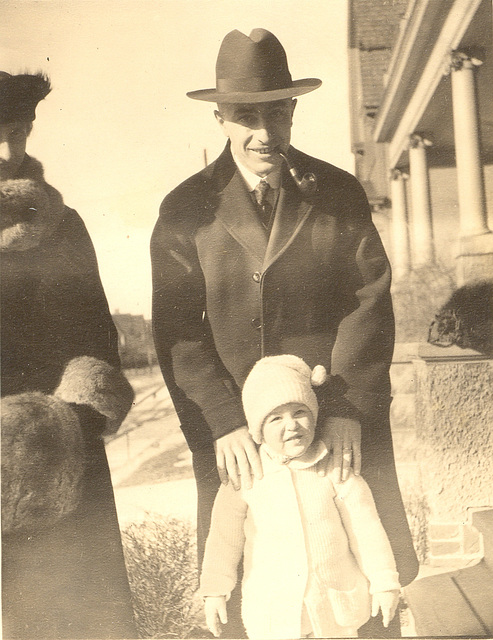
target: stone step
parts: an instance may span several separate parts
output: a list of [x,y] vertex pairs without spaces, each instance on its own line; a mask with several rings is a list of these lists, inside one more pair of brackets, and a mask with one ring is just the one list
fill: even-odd
[[493,508],[488,507],[483,509],[475,509],[471,510],[471,520],[473,525],[481,534],[483,541],[483,547],[484,561],[493,572]]
[[472,560],[482,558],[484,554],[482,536],[478,530],[471,524],[458,523],[435,523],[429,524],[429,563],[434,566],[446,566],[453,563],[457,558]]
[[490,637],[493,630],[493,608],[490,603],[493,590],[493,573],[482,560],[478,565],[468,568],[419,579],[404,588],[404,595],[413,615],[417,636],[474,637]]

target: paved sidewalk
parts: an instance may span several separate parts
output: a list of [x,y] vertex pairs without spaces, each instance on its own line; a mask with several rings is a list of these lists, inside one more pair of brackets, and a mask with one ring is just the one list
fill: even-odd
[[134,406],[116,436],[107,440],[106,448],[113,484],[119,520],[122,529],[131,523],[158,516],[172,516],[195,523],[197,498],[191,463],[191,456],[182,433],[167,390],[162,381],[160,372],[155,371],[147,375],[141,375],[135,380],[130,380],[136,390]]
[[120,526],[123,529],[131,523],[163,516],[171,516],[182,520],[186,520],[195,525],[196,506],[197,502],[195,480],[187,479],[162,483],[115,489],[115,498]]

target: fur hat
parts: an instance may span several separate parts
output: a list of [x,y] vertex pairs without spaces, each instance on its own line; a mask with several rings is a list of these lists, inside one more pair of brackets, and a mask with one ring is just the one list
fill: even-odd
[[33,74],[35,75],[26,74],[12,75],[0,70],[0,124],[5,124],[18,121],[25,121],[29,122],[35,119],[35,111],[37,104],[49,94],[51,90],[51,85],[47,76],[41,73]]
[[66,367],[58,387],[54,395],[69,403],[89,406],[93,409],[107,418],[107,427],[105,435],[116,432],[130,409],[134,398],[134,392],[129,382],[120,370],[101,360],[88,356],[81,356],[71,360]]
[[1,507],[3,535],[18,531],[32,531],[55,524],[59,519],[73,511],[79,500],[84,469],[84,448],[82,432],[77,416],[71,407],[61,400],[38,392],[22,393],[2,398],[2,420],[1,443],[2,448],[1,469],[2,502]]
[[324,383],[327,378],[325,367],[318,365],[313,370],[300,358],[293,355],[266,356],[255,364],[245,382],[242,393],[243,406],[251,436],[258,445],[262,442],[262,429],[266,416],[277,407],[287,403],[296,402],[306,405],[311,411],[316,422],[318,415],[318,402],[311,385],[318,386]]
[[187,92],[189,98],[220,103],[252,103],[276,101],[308,93],[322,85],[321,79],[307,78],[293,81],[288,66],[285,50],[275,35],[264,29],[256,28],[247,36],[236,29],[225,36],[219,51],[216,64],[216,88]]

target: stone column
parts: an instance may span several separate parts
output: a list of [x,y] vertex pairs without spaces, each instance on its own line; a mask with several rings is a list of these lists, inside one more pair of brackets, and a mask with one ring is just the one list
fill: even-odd
[[481,64],[480,60],[472,58],[461,52],[454,52],[451,57],[452,100],[453,108],[454,133],[457,171],[461,237],[484,234],[488,232],[484,179],[480,153],[480,133],[475,82],[475,68]]
[[411,264],[410,243],[406,191],[406,181],[409,176],[405,173],[397,169],[393,169],[390,173],[391,183],[392,217],[393,261],[392,260],[393,272],[395,281],[404,277],[410,272]]
[[434,263],[435,257],[435,250],[434,246],[429,178],[427,161],[426,150],[433,143],[417,134],[410,135],[409,153],[412,203],[412,226],[414,241],[414,261],[416,267],[428,265]]

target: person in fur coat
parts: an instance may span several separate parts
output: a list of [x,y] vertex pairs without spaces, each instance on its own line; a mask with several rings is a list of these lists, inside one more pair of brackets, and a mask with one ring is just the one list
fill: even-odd
[[50,82],[44,75],[13,75],[0,71],[0,244],[2,267],[1,293],[2,313],[1,343],[2,423],[2,617],[4,638],[134,638],[136,633],[111,480],[102,435],[116,431],[132,405],[133,391],[120,369],[116,333],[99,276],[95,251],[81,217],[65,205],[61,194],[45,181],[42,165],[24,152],[38,102],[50,92]]
[[326,445],[314,435],[319,408],[312,386],[319,386],[326,381],[326,369],[319,365],[312,370],[302,359],[292,355],[267,356],[257,362],[245,381],[242,394],[249,431],[254,441],[259,444],[264,473],[263,478],[255,480],[252,488],[235,491],[230,484],[221,486],[214,502],[211,526],[206,546],[200,586],[208,627],[217,638],[221,635],[221,622],[227,623],[227,602],[236,583],[237,567],[243,554],[242,616],[249,638],[358,637],[358,628],[381,609],[385,627],[393,617],[398,603],[400,584],[392,549],[377,512],[370,489],[362,477],[351,473],[345,483],[339,483],[333,471],[325,476],[318,473],[316,464],[328,456]]

